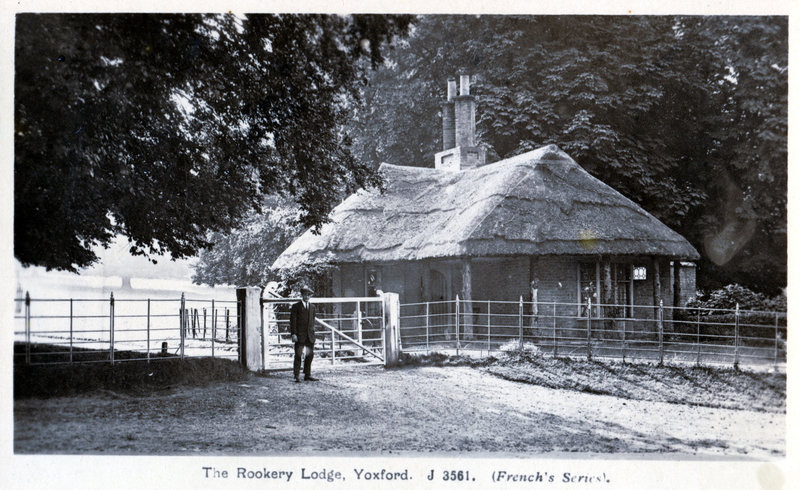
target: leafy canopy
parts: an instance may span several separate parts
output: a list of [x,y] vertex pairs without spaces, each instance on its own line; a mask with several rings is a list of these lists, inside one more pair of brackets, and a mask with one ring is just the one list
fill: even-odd
[[255,15],[59,15],[21,14],[17,16],[15,56],[15,254],[22,264],[74,271],[98,260],[91,248],[108,245],[117,233],[129,237],[131,254],[191,256],[210,244],[208,232],[226,232],[260,209],[266,194],[292,195],[300,205],[299,221],[305,226],[320,226],[338,195],[379,181],[371,167],[353,158],[342,125],[349,110],[357,104],[368,67],[382,63],[384,46],[396,35],[405,35],[411,20],[409,16]]
[[447,78],[463,71],[472,75],[472,93],[477,96],[477,134],[479,143],[487,148],[490,161],[505,158],[554,142],[594,175],[624,194],[690,240],[702,254],[698,280],[706,289],[735,281],[770,293],[786,285],[787,109],[788,23],[786,17],[562,16],[427,16],[420,18],[413,33],[370,78],[362,108],[353,117],[354,152],[361,162],[376,167],[381,161],[401,165],[432,166],[434,153],[442,149],[440,103],[444,99]]

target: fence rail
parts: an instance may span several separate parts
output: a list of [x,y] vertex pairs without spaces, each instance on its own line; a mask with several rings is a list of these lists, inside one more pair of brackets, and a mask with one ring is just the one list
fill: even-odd
[[32,299],[28,293],[24,299],[16,299],[18,305],[14,323],[14,362],[30,364],[121,362],[140,360],[147,361],[178,357],[215,357],[238,359],[238,353],[240,324],[236,300],[199,300],[182,297],[173,299],[129,299],[115,298],[113,293],[106,299]]
[[404,304],[400,305],[400,332],[402,348],[405,352],[442,352],[486,356],[494,352],[514,350],[535,351],[558,356],[631,360],[636,359],[676,363],[750,365],[779,365],[786,362],[786,312],[731,309],[684,308],[661,306],[543,302],[477,300],[463,301],[458,296],[455,300]]
[[[383,299],[376,297],[363,297],[361,298],[314,298],[310,301],[315,305],[317,322],[315,330],[316,340],[315,345],[314,364],[327,363],[332,366],[359,364],[383,364],[385,359],[384,314]],[[265,338],[263,369],[270,370],[292,370],[294,354],[294,345],[291,340],[289,324],[290,308],[299,299],[277,298],[266,298],[262,300]]]

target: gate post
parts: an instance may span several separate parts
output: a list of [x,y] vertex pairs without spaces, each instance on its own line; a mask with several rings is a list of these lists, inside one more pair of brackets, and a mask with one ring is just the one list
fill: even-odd
[[256,371],[262,367],[261,332],[261,287],[247,287],[245,288],[237,288],[237,318],[239,322],[240,340],[238,360],[247,370]]
[[399,364],[400,352],[399,321],[399,294],[395,293],[383,293],[384,327],[385,356],[384,363],[387,367],[393,366]]

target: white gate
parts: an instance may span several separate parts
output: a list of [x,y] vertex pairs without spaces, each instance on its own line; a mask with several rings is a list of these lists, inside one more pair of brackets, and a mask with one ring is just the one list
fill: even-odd
[[[314,366],[346,366],[385,364],[386,357],[384,297],[373,297],[345,298],[311,298],[310,302],[316,306],[316,338],[314,354]],[[289,330],[289,317],[291,305],[300,300],[299,298],[261,298],[262,333],[263,331],[262,370],[290,370],[293,365],[294,347]]]

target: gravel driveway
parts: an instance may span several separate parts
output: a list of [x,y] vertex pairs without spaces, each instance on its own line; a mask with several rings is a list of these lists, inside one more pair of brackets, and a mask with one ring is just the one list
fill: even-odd
[[104,391],[69,397],[19,399],[14,402],[14,449],[16,453],[183,454],[197,452],[208,454],[285,454],[297,451],[360,451],[374,453],[400,453],[461,451],[511,453],[585,452],[600,453],[662,452],[695,455],[777,456],[785,454],[785,410],[746,410],[633,399],[549,387],[504,379],[483,368],[460,366],[434,367],[426,366],[387,370],[379,366],[317,371],[321,382],[294,384],[290,372],[249,377],[245,382],[215,383],[198,387],[176,387],[140,396]]

